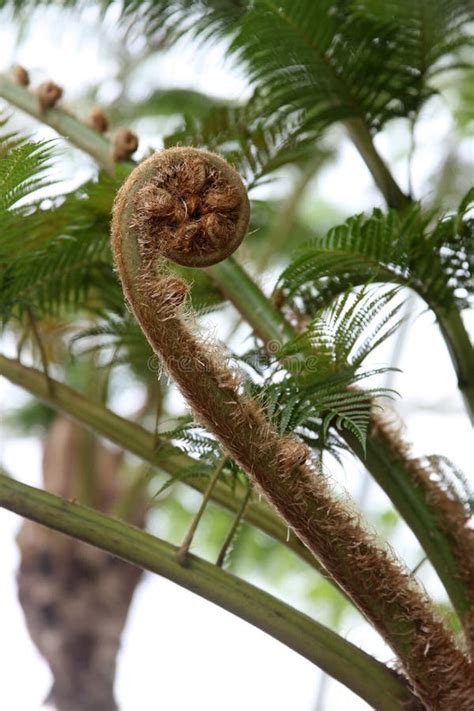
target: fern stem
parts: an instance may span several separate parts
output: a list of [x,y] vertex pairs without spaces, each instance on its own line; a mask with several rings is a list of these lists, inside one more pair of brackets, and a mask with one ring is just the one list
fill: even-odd
[[252,327],[256,335],[267,345],[271,342],[275,342],[279,345],[295,336],[291,326],[273,306],[247,272],[235,259],[230,258],[207,269],[214,281],[222,292],[237,309],[244,318]]
[[224,456],[216,467],[205,490],[198,510],[193,518],[188,530],[183,541],[176,552],[176,559],[182,566],[186,563],[190,548],[192,544],[198,526],[211,499],[213,490],[220,476],[227,461],[227,457]]
[[464,324],[461,315],[457,309],[454,308],[447,312],[436,311],[437,319],[449,351],[457,376],[458,382],[458,386],[463,396],[466,407],[471,418],[471,421],[474,425],[474,348]]
[[372,137],[368,128],[364,121],[359,118],[345,120],[345,126],[349,135],[372,175],[375,182],[385,199],[389,207],[401,209],[409,205],[411,201],[409,197],[404,194],[393,177],[389,169],[375,148]]
[[225,561],[229,550],[236,535],[243,517],[252,492],[252,488],[249,484],[245,495],[242,500],[240,507],[235,517],[218,555],[216,562],[217,567],[222,567]]
[[48,360],[46,350],[33,313],[30,307],[28,305],[25,310],[32,333],[34,341],[36,342],[39,352],[44,373],[48,383],[48,387],[52,396],[53,394],[53,382],[50,377]]
[[32,116],[42,123],[47,124],[69,140],[68,141],[94,158],[100,166],[110,174],[114,174],[114,163],[111,157],[109,142],[100,134],[63,109],[51,108],[42,111],[35,96],[25,87],[17,85],[4,74],[0,74],[0,97]]
[[384,711],[398,711],[421,708],[401,679],[391,670],[339,636],[310,618],[250,584],[193,555],[189,557],[189,565],[183,568],[176,560],[176,548],[170,544],[123,522],[12,479],[0,472],[0,506],[24,517],[85,542],[151,572],[166,578],[231,612],[273,636],[344,684],[371,705]]
[[[85,397],[80,393],[54,379],[54,396],[50,392],[47,379],[42,372],[36,369],[24,366],[19,362],[0,355],[0,374],[34,396],[47,403],[56,410],[69,416],[87,428],[99,434],[120,447],[172,476],[179,478],[180,473],[195,465],[195,460],[163,440],[157,449],[154,435],[142,427],[115,414],[100,403]],[[287,528],[277,516],[266,506],[251,501],[246,508],[244,517],[247,522],[286,546],[327,579],[327,574],[314,558],[308,549],[295,537],[287,538]],[[212,495],[213,502],[234,513],[238,512],[245,491],[238,485],[234,495],[225,484],[217,482]],[[182,482],[203,494],[208,482],[207,478],[194,478]]]
[[365,456],[357,439],[346,430],[341,433],[352,450],[357,454],[377,483],[388,496],[397,510],[415,535],[441,580],[453,606],[468,634],[471,623],[472,605],[472,596],[462,574],[462,561],[454,554],[456,543],[448,531],[441,528],[435,498],[445,495],[435,480],[427,481],[416,460],[409,458],[402,445],[395,451],[390,437],[380,421],[373,419],[367,443]]

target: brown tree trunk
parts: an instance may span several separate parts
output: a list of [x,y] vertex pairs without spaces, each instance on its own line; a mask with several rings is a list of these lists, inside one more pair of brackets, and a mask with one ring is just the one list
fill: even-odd
[[[50,666],[54,680],[47,701],[59,711],[114,711],[117,707],[113,691],[117,653],[130,604],[141,574],[140,570],[95,548],[42,527],[26,520],[18,535],[21,561],[17,579],[19,596],[31,638]],[[120,493],[118,475],[123,453],[110,451],[74,423],[64,418],[58,418],[52,425],[45,441],[43,465],[44,487],[52,492],[70,498],[82,498],[80,492],[87,488],[95,507],[109,512]],[[137,512],[132,523],[143,525],[143,510]]]

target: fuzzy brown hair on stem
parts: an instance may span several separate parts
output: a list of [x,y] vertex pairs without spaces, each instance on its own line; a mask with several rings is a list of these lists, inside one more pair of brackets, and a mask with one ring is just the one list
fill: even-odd
[[458,565],[458,575],[465,584],[470,605],[470,610],[462,620],[472,659],[474,655],[474,532],[472,525],[473,519],[469,504],[461,499],[455,488],[436,464],[436,458],[422,458],[413,456],[409,446],[403,438],[402,426],[393,413],[385,412],[384,415],[379,414],[373,421],[371,429],[371,436],[376,434],[383,443],[394,461],[402,462],[405,470],[409,473],[417,489],[421,491],[439,527],[447,537],[452,551]]
[[53,108],[61,98],[63,94],[63,89],[51,80],[47,80],[38,86],[35,92],[38,100],[40,111],[44,111],[49,108]]
[[119,191],[115,203],[112,224],[112,249],[126,299],[143,331],[197,417],[219,440],[227,454],[234,458],[268,500],[394,650],[414,690],[427,709],[465,711],[474,708],[474,671],[426,596],[406,570],[365,530],[351,507],[335,497],[327,479],[312,465],[309,450],[301,443],[277,433],[256,401],[243,393],[239,380],[206,339],[199,339],[182,312],[188,285],[167,272],[166,259],[190,266],[205,266],[227,258],[243,239],[249,219],[248,201],[239,175],[218,156],[191,148],[174,148],[157,153],[135,169]]

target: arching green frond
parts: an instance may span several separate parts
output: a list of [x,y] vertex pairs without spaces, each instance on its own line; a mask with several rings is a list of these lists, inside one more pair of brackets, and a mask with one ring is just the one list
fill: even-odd
[[467,306],[474,294],[474,243],[473,222],[468,213],[473,204],[474,194],[471,190],[461,203],[458,212],[440,218],[430,227],[433,214],[425,215],[417,204],[402,213],[393,210],[385,213],[377,209],[370,216],[356,215],[300,250],[297,257],[281,276],[279,287],[302,310],[310,313],[349,285],[353,286],[370,282],[390,282],[405,285],[413,289],[435,310],[448,308],[455,303],[461,308]]
[[391,18],[398,26],[400,30],[397,37],[397,66],[394,71],[405,71],[411,79],[413,92],[421,96],[426,82],[441,72],[446,71],[460,64],[461,59],[456,51],[472,44],[474,40],[468,24],[474,20],[474,6],[470,0],[398,0],[387,0],[382,3],[378,0],[358,0],[357,4],[363,13],[380,20]]
[[36,315],[55,315],[85,306],[90,296],[90,308],[107,307],[123,311],[123,303],[112,266],[109,245],[109,218],[115,186],[112,180],[104,176],[98,183],[91,183],[59,200],[51,207],[38,205],[26,214],[23,210],[12,216],[8,229],[0,235],[0,256],[5,267],[1,277],[1,313],[4,320],[20,315],[25,307],[29,307]]
[[468,27],[474,16],[474,10],[469,0],[423,0],[413,3],[408,0],[392,0],[382,3],[376,0],[285,0],[278,2],[271,0],[236,1],[230,0],[182,0],[141,3],[132,0],[125,3],[125,18],[139,25],[150,36],[167,30],[178,35],[189,31],[204,39],[223,37],[230,39],[230,51],[246,69],[253,86],[261,92],[264,102],[264,114],[282,117],[297,114],[302,130],[310,126],[320,128],[333,122],[353,118],[363,118],[369,126],[378,129],[390,118],[411,115],[436,90],[430,81],[436,73],[459,63],[456,52],[473,41]]
[[374,398],[391,393],[383,388],[362,389],[353,387],[368,377],[382,373],[388,368],[378,368],[364,371],[360,369],[364,361],[373,350],[391,335],[401,322],[398,317],[402,302],[395,303],[398,288],[383,293],[374,289],[363,289],[357,294],[345,293],[331,307],[321,310],[303,333],[284,346],[278,353],[278,359],[284,366],[281,380],[275,379],[275,372],[263,391],[265,405],[270,415],[282,433],[296,432],[313,446],[315,433],[317,442],[325,445],[329,426],[334,423],[337,428],[345,428],[351,431],[364,447],[367,429]]

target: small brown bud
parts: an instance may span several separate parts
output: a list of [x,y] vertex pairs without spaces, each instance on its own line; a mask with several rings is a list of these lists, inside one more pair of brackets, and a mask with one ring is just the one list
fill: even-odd
[[138,138],[134,132],[127,128],[119,128],[114,135],[112,142],[111,150],[112,160],[117,161],[128,160],[137,149],[139,141]]
[[92,109],[84,123],[99,133],[105,133],[108,128],[108,120],[101,108],[96,106]]
[[53,108],[63,95],[63,89],[52,81],[48,80],[39,85],[36,92],[41,112],[49,108]]
[[15,65],[13,72],[13,77],[16,84],[27,87],[29,85],[30,81],[29,75],[26,69],[19,65]]

